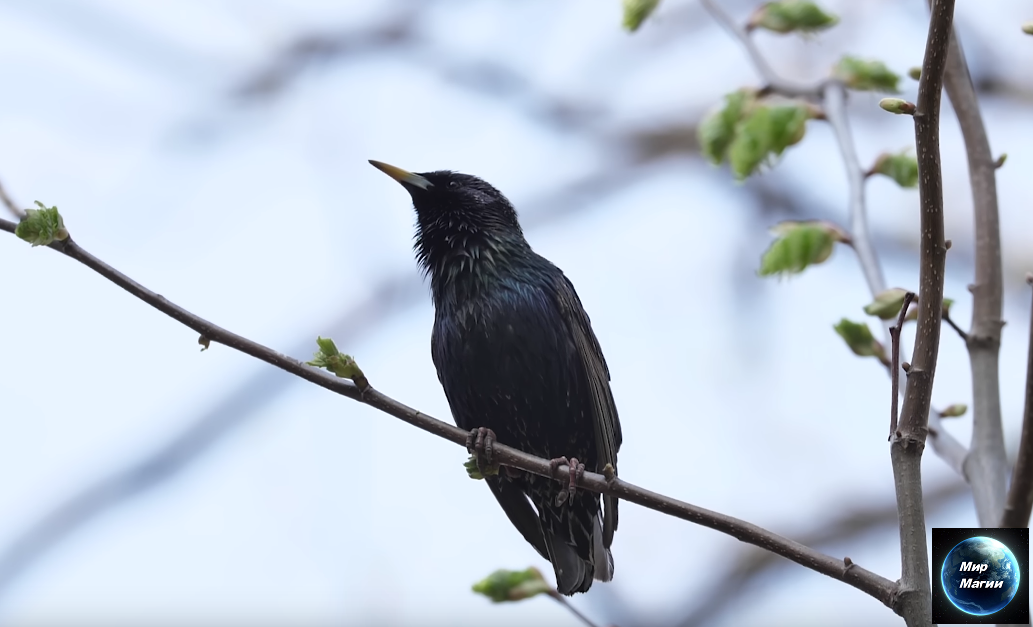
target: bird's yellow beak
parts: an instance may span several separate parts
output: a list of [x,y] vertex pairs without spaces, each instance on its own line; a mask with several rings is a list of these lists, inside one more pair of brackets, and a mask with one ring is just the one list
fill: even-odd
[[409,187],[414,187],[423,190],[433,187],[432,183],[424,177],[389,164],[374,160],[369,160],[369,163],[389,176],[404,186]]

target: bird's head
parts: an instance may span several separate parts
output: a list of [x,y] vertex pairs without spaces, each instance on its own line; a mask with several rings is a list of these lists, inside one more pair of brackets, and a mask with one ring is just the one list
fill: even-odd
[[415,173],[371,159],[371,164],[401,184],[410,193],[417,215],[417,230],[415,247],[418,260],[433,279],[448,279],[465,270],[487,272],[494,272],[496,263],[500,262],[509,252],[522,251],[528,247],[521,230],[514,207],[501,192],[485,181],[475,176],[449,171]]

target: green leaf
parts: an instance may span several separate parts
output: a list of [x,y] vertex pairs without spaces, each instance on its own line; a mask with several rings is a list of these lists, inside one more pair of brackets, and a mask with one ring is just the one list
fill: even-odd
[[472,587],[473,591],[486,596],[496,603],[502,602],[523,600],[543,593],[548,594],[553,591],[552,587],[547,583],[538,569],[531,567],[523,571],[497,570],[486,578],[476,583]]
[[15,230],[16,236],[28,242],[33,246],[43,246],[51,244],[54,240],[65,240],[68,236],[68,232],[64,226],[62,218],[56,206],[49,208],[39,201],[34,202],[40,209],[27,209],[25,217],[20,221]]
[[771,151],[776,155],[781,155],[787,147],[795,144],[803,139],[805,132],[805,123],[811,116],[811,110],[803,106],[778,106],[770,108],[771,130]]
[[831,255],[835,241],[844,241],[845,235],[838,227],[817,221],[808,222],[782,222],[771,230],[777,236],[762,257],[761,266],[758,272],[760,276],[795,274],[801,272],[810,265],[823,262]]
[[624,10],[623,21],[623,25],[628,31],[633,32],[637,30],[641,25],[653,12],[659,4],[660,0],[624,0],[623,5]]
[[883,291],[876,295],[874,301],[864,307],[865,313],[879,318],[883,320],[891,320],[896,318],[899,314],[904,302],[907,290],[900,288],[892,288]]
[[483,472],[479,469],[474,455],[470,455],[469,459],[463,464],[469,477],[475,480],[483,480],[487,476],[495,476],[499,475],[500,465],[495,463],[485,468]]
[[917,187],[919,174],[917,159],[909,150],[894,154],[884,153],[879,156],[872,168],[872,172],[889,177],[902,187],[907,188]]
[[848,87],[855,90],[868,91],[876,91],[890,93],[899,93],[898,84],[900,76],[890,70],[880,61],[867,61],[849,56],[844,56],[833,69],[833,76],[841,81]]
[[339,352],[332,339],[319,337],[316,342],[319,348],[311,361],[305,362],[309,365],[320,368],[324,368],[341,378],[351,379],[363,392],[370,387],[369,383],[362,371],[351,356]]
[[824,11],[814,3],[804,0],[783,0],[779,2],[767,3],[758,8],[751,17],[748,24],[748,28],[754,28],[758,27],[782,34],[797,31],[808,33],[823,30],[831,27],[838,23],[837,17]]
[[949,406],[940,412],[940,417],[945,418],[962,417],[967,411],[967,404],[956,403]]
[[728,159],[732,170],[737,179],[743,180],[756,171],[760,165],[782,154],[787,147],[800,141],[804,137],[806,121],[811,117],[812,112],[807,106],[802,105],[758,106],[749,111],[736,127],[733,140],[728,150]]
[[833,328],[842,337],[854,354],[864,357],[870,356],[875,357],[885,364],[889,363],[882,345],[875,339],[866,323],[857,323],[844,318]]
[[755,98],[752,91],[741,90],[725,95],[725,107],[710,114],[701,124],[698,132],[702,153],[713,164],[718,165],[726,160],[729,147],[734,139],[736,126],[742,117],[744,109],[753,102]]

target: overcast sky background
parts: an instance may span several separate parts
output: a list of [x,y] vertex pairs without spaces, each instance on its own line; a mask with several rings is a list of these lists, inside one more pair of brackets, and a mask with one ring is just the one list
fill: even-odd
[[[649,159],[624,138],[690,127],[728,91],[759,82],[741,49],[695,2],[668,0],[637,35],[621,30],[619,0],[258,1],[2,0],[0,12],[0,179],[18,203],[58,205],[77,243],[148,287],[217,324],[299,358],[310,357],[316,335],[332,335],[382,392],[441,419],[451,418],[429,356],[432,305],[412,255],[413,212],[406,192],[365,162],[372,157],[416,171],[452,169],[482,176],[515,202],[533,247],[563,269],[577,287],[608,359],[624,432],[620,475],[634,483],[794,536],[894,500],[887,445],[889,382],[876,361],[852,356],[830,327],[843,316],[860,320],[869,297],[852,251],[840,248],[827,263],[789,281],[761,280],[754,273],[771,224],[787,216],[845,219],[846,179],[830,130],[819,121],[760,182],[742,186],[687,151]],[[547,598],[496,607],[469,587],[496,568],[549,567],[510,525],[484,486],[465,477],[462,449],[221,346],[200,353],[195,334],[68,258],[0,236],[0,326],[0,557],[46,513],[87,486],[141,460],[203,417],[226,428],[180,473],[84,525],[0,587],[0,625],[578,625],[576,619]],[[1033,42],[1018,26],[1033,17],[1027,2],[959,3],[956,20],[975,76],[993,91],[982,102],[994,152],[1010,155],[999,175],[1006,286],[1001,385],[1008,451],[1013,456],[1020,424],[1030,297],[1022,276],[1033,267],[1029,174],[1033,169]],[[729,537],[628,504],[614,543],[616,578],[572,602],[603,625],[675,624],[704,600],[738,560],[756,550]],[[760,33],[756,39],[781,74],[802,80],[819,80],[842,53],[879,58],[900,73],[921,62],[927,19],[922,1],[826,2],[844,25],[806,40]],[[848,586],[792,564],[766,572],[709,622],[714,625],[896,625],[902,622],[881,604]],[[948,107],[943,130],[947,238],[952,239],[945,294],[956,300],[952,317],[968,327],[972,253],[971,202],[960,136]],[[875,178],[868,183],[869,211],[889,286],[917,286],[918,193]],[[876,94],[854,94],[849,109],[861,161],[914,144],[912,120],[878,111]],[[895,580],[899,575],[898,536],[892,523],[820,549]],[[971,401],[967,354],[959,337],[944,329],[933,407]],[[315,35],[349,45],[293,72],[286,50]],[[969,495],[929,511],[929,527],[976,525]],[[928,448],[923,475],[930,490],[958,479]],[[967,444],[969,415],[947,426]],[[771,190],[792,199],[788,206],[764,206]],[[752,3],[723,3],[742,20]],[[398,23],[395,39],[368,35]],[[918,84],[905,78],[903,97],[913,99]]]

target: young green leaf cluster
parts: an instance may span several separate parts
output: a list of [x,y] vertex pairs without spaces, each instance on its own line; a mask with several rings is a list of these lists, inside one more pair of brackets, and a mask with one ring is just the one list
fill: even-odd
[[884,153],[878,157],[869,174],[880,174],[888,177],[904,188],[915,188],[918,183],[918,165],[916,157],[908,149],[897,154]]
[[[892,320],[897,317],[903,304],[908,291],[902,288],[890,288],[879,293],[875,296],[874,300],[863,308],[866,313],[884,320]],[[904,319],[906,321],[913,321],[917,319],[917,306],[920,296],[915,296]],[[954,301],[948,298],[942,298],[942,315],[945,317],[949,316],[949,310]]]
[[699,137],[703,153],[715,166],[727,161],[737,179],[742,180],[755,172],[762,164],[772,161],[783,153],[786,148],[801,141],[804,136],[806,121],[814,116],[814,110],[804,103],[772,104],[762,100],[752,90],[740,90],[726,95],[724,107],[714,112],[703,121],[699,128]]
[[339,377],[352,380],[361,391],[369,388],[369,383],[354,359],[349,355],[340,353],[332,339],[319,337],[317,343],[319,350],[307,364],[319,368],[324,368]]
[[782,34],[793,32],[807,33],[820,31],[831,27],[838,23],[838,17],[824,11],[814,3],[804,0],[783,0],[778,2],[770,2],[763,5],[754,12],[747,25],[748,29],[759,28]]
[[554,591],[537,568],[531,567],[522,571],[514,571],[502,569],[497,570],[484,579],[476,583],[472,587],[473,591],[488,597],[494,602],[520,601],[541,594],[549,594]]
[[862,91],[872,91],[890,93],[899,93],[898,84],[901,77],[887,68],[881,61],[871,60],[866,61],[852,56],[845,56],[833,67],[832,76],[851,89]]
[[784,275],[800,273],[809,266],[824,262],[831,254],[836,242],[849,243],[849,238],[843,230],[831,223],[820,221],[785,221],[770,229],[776,238],[762,257],[761,266],[758,272],[759,276]]
[[467,461],[463,465],[469,477],[475,480],[482,480],[487,476],[495,476],[499,474],[500,466],[497,462],[487,466],[482,470],[478,465],[477,459],[474,455],[470,455]]
[[890,363],[883,345],[874,338],[868,325],[863,322],[859,323],[843,318],[838,324],[834,325],[834,329],[843,339],[852,352],[859,356],[866,357],[874,357],[889,368]]
[[39,201],[34,202],[40,209],[27,209],[24,217],[18,225],[15,231],[16,236],[29,243],[33,246],[45,246],[59,240],[65,240],[68,236],[68,232],[63,223],[63,219],[59,213],[56,206],[49,208]]
[[633,32],[637,30],[645,20],[649,17],[659,4],[660,0],[624,0],[623,5],[623,25],[628,31]]

